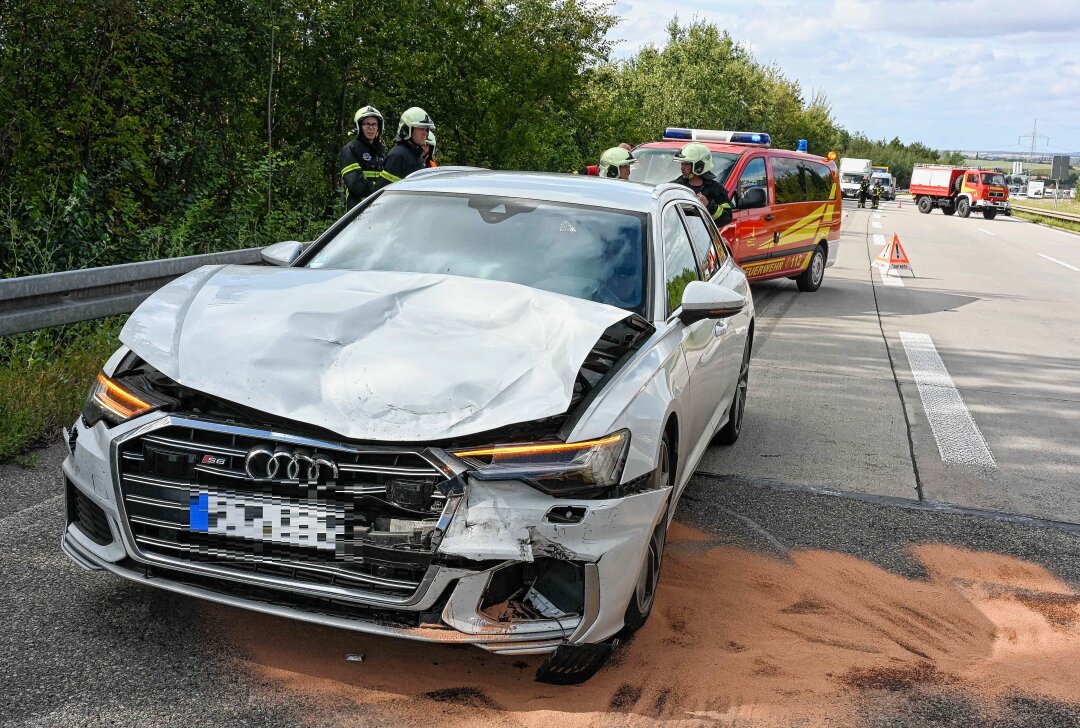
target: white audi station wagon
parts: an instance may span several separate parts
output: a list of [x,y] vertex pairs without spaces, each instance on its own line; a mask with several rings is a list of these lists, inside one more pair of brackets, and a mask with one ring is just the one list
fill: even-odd
[[601,666],[621,637],[643,626],[656,596],[667,530],[679,496],[709,443],[731,444],[740,436],[755,317],[748,284],[706,211],[686,188],[563,175],[443,168],[418,173],[367,199],[311,244],[286,242],[263,249],[264,266],[205,266],[162,287],[133,312],[120,334],[121,346],[93,382],[84,411],[66,435],[70,453],[63,464],[68,507],[63,549],[75,563],[151,586],[235,606],[360,632],[436,642],[473,644],[499,655],[549,654],[536,678],[553,683],[581,682]]

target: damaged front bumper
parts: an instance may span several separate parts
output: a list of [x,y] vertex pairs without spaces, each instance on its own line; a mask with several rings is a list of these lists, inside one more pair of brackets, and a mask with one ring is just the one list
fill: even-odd
[[[422,575],[416,583],[372,573],[365,584],[332,578],[323,583],[295,578],[271,555],[257,555],[244,562],[214,563],[147,547],[146,529],[132,527],[131,499],[154,500],[121,489],[123,443],[176,422],[174,418],[164,418],[148,425],[108,429],[76,422],[68,442],[73,452],[63,465],[68,494],[68,525],[61,543],[66,554],[82,568],[104,569],[132,581],[255,611],[362,632],[424,641],[475,645],[492,652],[510,654],[547,654],[563,644],[602,642],[619,631],[653,528],[665,514],[670,488],[648,489],[625,497],[590,500],[552,497],[518,481],[477,481],[464,474],[458,492],[449,494]],[[294,561],[289,567],[295,575],[312,565]],[[100,515],[97,529],[86,525],[98,511]],[[155,518],[138,517],[152,524]]]

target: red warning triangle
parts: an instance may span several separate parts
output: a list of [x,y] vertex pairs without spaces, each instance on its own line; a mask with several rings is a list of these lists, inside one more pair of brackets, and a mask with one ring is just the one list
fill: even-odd
[[910,266],[910,261],[899,240],[895,233],[892,239],[876,258],[875,262],[886,266],[901,267],[906,267]]

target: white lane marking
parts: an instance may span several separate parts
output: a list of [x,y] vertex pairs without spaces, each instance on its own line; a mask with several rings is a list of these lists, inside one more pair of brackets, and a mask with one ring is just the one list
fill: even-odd
[[988,235],[992,236],[996,236],[996,234],[990,231],[980,228],[979,229],[980,231]]
[[1038,253],[1039,256],[1052,262],[1056,263],[1069,269],[1073,271],[1080,272],[1080,268],[1074,266],[1051,257],[1043,254],[1042,253]]
[[927,417],[936,441],[943,462],[975,466],[996,467],[996,462],[982,434],[965,404],[934,345],[930,335],[901,331],[899,333]]
[[877,221],[873,221],[871,226],[875,229],[881,229],[882,227],[882,223]]
[[904,284],[900,276],[900,270],[890,267],[886,270],[885,266],[879,266],[879,270],[881,277],[882,283],[887,286],[904,287]]
[[885,240],[884,235],[876,232],[873,236],[874,243],[878,245],[885,245]]
[[872,217],[874,218],[872,219],[879,219],[881,218],[881,214],[879,213],[873,213]]

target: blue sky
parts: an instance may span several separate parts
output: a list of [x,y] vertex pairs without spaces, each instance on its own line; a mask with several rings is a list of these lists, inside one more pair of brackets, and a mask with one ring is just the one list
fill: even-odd
[[982,149],[1021,150],[1017,137],[1030,131],[1037,116],[1040,135],[1049,136],[1049,147],[1040,139],[1040,152],[1080,152],[1080,0],[814,0],[803,2],[768,0],[658,2],[654,0],[617,0],[614,11],[622,20],[608,36],[617,42],[615,56],[625,58],[647,43],[664,44],[666,24],[676,12],[683,23],[698,18],[716,23],[752,50],[759,61],[777,63],[787,77],[799,81],[807,97],[815,88],[825,91],[838,123],[852,131],[860,130],[875,138],[898,136],[906,142],[918,140],[939,149]]

